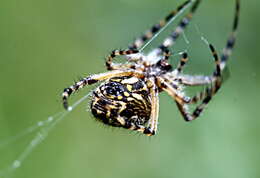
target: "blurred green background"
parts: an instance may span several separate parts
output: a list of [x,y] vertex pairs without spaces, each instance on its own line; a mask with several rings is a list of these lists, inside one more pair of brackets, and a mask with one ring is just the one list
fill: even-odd
[[[48,137],[31,153],[19,168],[11,172],[11,177],[20,178],[80,178],[84,177],[105,178],[133,177],[154,178],[161,177],[170,178],[174,177],[183,178],[218,178],[222,177],[239,178],[260,178],[260,149],[259,140],[260,132],[259,85],[260,79],[259,74],[259,35],[260,27],[259,14],[260,0],[242,1],[238,40],[229,64],[231,75],[204,113],[199,119],[191,123],[184,122],[172,99],[163,92],[160,96],[160,104],[159,131],[157,135],[151,138],[124,130],[107,127],[95,121],[91,115],[86,109],[89,101],[85,101],[71,113],[49,133]],[[152,0],[112,0],[106,1],[96,0],[48,0],[42,1],[26,0],[22,1],[14,0],[1,0],[0,5],[0,76],[1,80],[0,95],[0,144],[11,136],[21,133],[27,128],[55,113],[63,110],[60,100],[61,91],[73,83],[78,77],[105,71],[104,58],[112,49],[124,48],[138,36],[182,2],[182,0],[164,0],[160,1]],[[210,73],[214,67],[209,51],[204,43],[200,40],[201,34],[221,51],[225,44],[230,31],[233,19],[235,0],[205,1],[201,5],[192,22],[185,34],[190,43],[185,42],[183,36],[172,50],[176,52],[188,49],[191,58],[185,72],[192,74]],[[33,132],[13,143],[0,148],[0,171],[10,165],[27,146],[37,132]],[[72,97],[71,103],[90,91],[92,87],[88,87]],[[160,39],[159,37],[149,48],[154,48]],[[177,61],[180,56],[174,56],[171,61]],[[166,30],[173,29],[175,23]],[[160,36],[165,37],[166,33]]]

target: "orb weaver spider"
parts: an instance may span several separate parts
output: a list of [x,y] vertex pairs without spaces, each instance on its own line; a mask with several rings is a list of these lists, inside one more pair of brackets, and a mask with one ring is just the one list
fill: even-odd
[[[185,121],[191,121],[197,118],[201,114],[205,107],[219,90],[222,83],[222,72],[231,53],[235,43],[239,14],[240,4],[239,0],[236,0],[236,7],[233,25],[232,32],[228,39],[225,47],[220,58],[212,44],[208,44],[211,53],[215,61],[215,70],[211,76],[191,75],[187,75],[183,74],[183,69],[188,59],[188,54],[184,52],[176,68],[174,68],[167,62],[171,56],[169,48],[173,45],[189,23],[201,0],[188,0],[181,5],[157,24],[156,24],[142,36],[136,39],[132,45],[126,50],[114,50],[106,59],[106,65],[108,72],[99,74],[95,74],[82,79],[71,86],[65,89],[62,95],[63,104],[66,109],[70,109],[67,101],[70,95],[87,85],[90,85],[102,81],[106,81],[93,91],[93,94],[90,107],[92,112],[96,119],[110,126],[119,127],[138,131],[146,135],[151,136],[156,134],[158,121],[159,101],[158,93],[164,91],[169,94],[175,101],[179,110],[183,116]],[[147,54],[142,53],[139,49],[149,40],[155,36],[162,28],[166,26],[169,21],[190,4],[193,4],[188,14],[182,19],[177,27],[163,42],[158,48]],[[200,92],[196,95],[192,97],[185,96],[183,90],[183,86],[197,86],[199,85],[206,85],[206,89]],[[128,62],[122,64],[113,62],[113,59],[119,56],[124,56]],[[188,105],[197,103],[200,102],[193,112],[188,111]]]

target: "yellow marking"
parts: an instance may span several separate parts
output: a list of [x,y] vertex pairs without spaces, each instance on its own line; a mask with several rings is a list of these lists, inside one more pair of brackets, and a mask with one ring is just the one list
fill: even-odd
[[132,85],[127,85],[127,89],[130,91],[132,91]]
[[132,77],[128,79],[125,79],[120,83],[125,84],[133,84],[137,82],[138,82],[138,78],[134,77]]
[[145,134],[148,136],[154,136],[151,134]]
[[108,109],[117,109],[117,107],[113,105],[108,105]]
[[143,91],[148,91],[148,89],[145,85],[143,88],[139,89],[140,91],[145,90]]
[[120,123],[121,125],[125,125],[125,120],[121,117],[117,117],[117,119]]
[[137,128],[133,125],[128,129],[133,130],[135,130]]
[[165,20],[161,20],[159,23],[161,28],[162,27],[165,26],[166,22]]
[[137,99],[139,100],[143,100],[143,97],[141,95],[134,93],[133,92],[132,96]]
[[113,95],[109,96],[106,96],[111,99],[115,99],[115,96]]
[[123,96],[119,95],[118,97],[117,95],[117,99],[121,100],[122,98],[123,100]]
[[117,50],[113,53],[116,55],[120,55],[119,50]]
[[97,110],[95,111],[99,114],[101,114],[103,113],[99,110]]
[[151,81],[147,81],[147,87],[150,88],[154,85],[153,84]]
[[121,103],[121,107],[120,105],[118,113],[120,113],[124,110],[126,109],[126,103],[122,102]]
[[144,132],[145,129],[144,128],[140,128],[136,131]]
[[150,31],[148,31],[145,35],[146,37],[150,39],[151,37],[152,39],[153,33]]
[[131,97],[128,97],[127,100],[128,101],[132,101],[135,100]]
[[111,79],[111,81],[120,82],[121,82],[121,79]]
[[111,113],[109,112],[111,111],[107,111],[106,116],[108,118],[109,118]]
[[93,106],[97,104],[97,103],[100,99],[96,97],[93,99]]
[[127,92],[124,92],[124,96],[129,97],[131,95]]

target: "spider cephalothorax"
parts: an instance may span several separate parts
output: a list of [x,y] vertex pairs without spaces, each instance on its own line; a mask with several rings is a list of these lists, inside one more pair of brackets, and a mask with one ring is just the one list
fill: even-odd
[[[158,93],[164,91],[168,93],[175,101],[178,108],[186,121],[191,121],[197,118],[202,112],[205,107],[217,92],[221,86],[222,80],[222,72],[231,53],[235,43],[239,12],[239,0],[236,0],[236,9],[232,32],[220,58],[218,56],[212,44],[207,44],[215,61],[215,69],[211,76],[207,76],[195,75],[195,76],[183,74],[183,68],[188,59],[188,54],[184,52],[177,67],[173,68],[168,61],[170,57],[169,47],[173,46],[180,35],[189,23],[201,0],[188,0],[176,9],[178,10],[172,12],[157,24],[156,24],[142,36],[134,41],[133,45],[130,45],[128,50],[114,50],[106,59],[106,66],[109,72],[92,75],[81,80],[68,88],[65,89],[62,95],[64,108],[69,109],[67,100],[70,95],[84,86],[96,83],[100,81],[106,81],[93,91],[93,96],[91,102],[91,110],[93,115],[102,122],[108,125],[130,129],[139,131],[149,136],[155,134],[157,130],[159,106],[159,102]],[[146,46],[145,43],[159,33],[161,29],[167,26],[177,14],[178,14],[189,6],[193,4],[189,13],[182,19],[177,27],[168,38],[166,38],[160,46],[147,54],[142,53],[142,49]],[[182,86],[197,86],[200,85],[206,85],[205,90],[192,97],[185,96]],[[128,62],[124,64],[113,63],[113,59],[118,56],[125,56]],[[197,107],[191,113],[188,109],[188,105],[198,103]]]

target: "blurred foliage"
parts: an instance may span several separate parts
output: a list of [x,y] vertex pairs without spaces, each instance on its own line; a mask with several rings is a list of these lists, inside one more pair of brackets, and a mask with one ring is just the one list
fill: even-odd
[[[86,111],[87,102],[78,107],[75,111],[68,115],[29,156],[20,168],[13,172],[13,177],[22,178],[71,178],[92,177],[96,178],[139,177],[155,178],[159,177],[198,178],[217,178],[221,177],[240,178],[255,178],[260,176],[259,166],[260,162],[259,149],[260,124],[259,111],[259,52],[258,54],[260,23],[258,19],[260,2],[256,0],[242,2],[242,7],[238,39],[232,58],[229,62],[231,76],[225,83],[220,93],[216,96],[202,116],[194,122],[190,123],[184,122],[173,101],[165,94],[160,95],[159,134],[151,138],[133,133],[126,130],[107,127],[94,121],[90,113]],[[49,115],[63,110],[60,100],[61,91],[80,76],[84,76],[105,71],[104,58],[112,49],[125,48],[132,40],[182,2],[181,0],[172,1],[168,0],[157,1],[153,0],[112,0],[106,1],[96,0],[48,0],[42,1],[26,0],[22,1],[12,0],[1,0],[0,5],[0,76],[1,80],[0,95],[0,141],[18,133],[39,121],[46,119]],[[200,39],[200,33],[218,48],[219,53],[224,46],[231,28],[234,11],[234,0],[203,1],[191,24],[185,34],[190,42],[189,46],[182,38],[172,50],[177,52],[188,48],[191,54],[189,65],[186,69],[187,73],[198,74],[207,73],[214,69],[208,49]],[[0,149],[0,169],[8,166],[28,144],[35,134],[31,134],[16,142]],[[72,98],[73,102],[91,90],[89,88],[82,91]],[[149,47],[156,47],[156,42]],[[168,30],[173,29],[174,23]],[[173,59],[178,60],[177,55]]]

